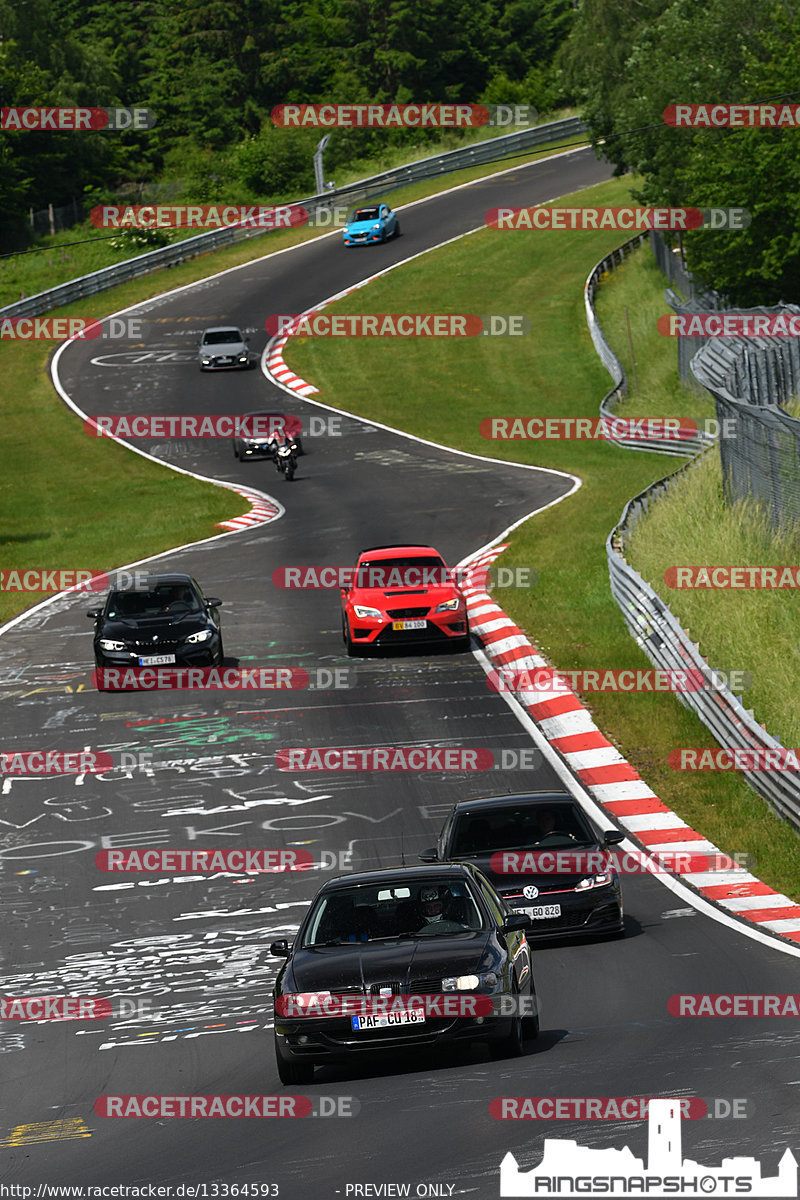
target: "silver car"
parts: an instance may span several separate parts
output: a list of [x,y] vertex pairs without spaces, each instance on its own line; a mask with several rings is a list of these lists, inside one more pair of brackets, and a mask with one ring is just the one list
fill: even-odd
[[211,327],[204,331],[199,344],[198,358],[201,370],[249,368],[251,364],[251,357],[248,345],[249,340],[237,327]]

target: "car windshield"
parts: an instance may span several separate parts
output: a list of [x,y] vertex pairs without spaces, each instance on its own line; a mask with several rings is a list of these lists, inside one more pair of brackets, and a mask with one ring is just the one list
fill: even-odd
[[453,584],[452,575],[439,555],[425,555],[373,560],[363,560],[359,563],[356,578],[356,586],[364,588],[438,586]]
[[320,896],[311,912],[302,943],[303,947],[315,947],[396,939],[450,935],[477,931],[486,927],[485,919],[466,879],[426,879],[422,881],[372,884],[337,889]]
[[204,333],[202,341],[202,345],[239,343],[243,341],[242,333],[237,329],[227,329],[225,330],[217,330]]
[[148,590],[124,590],[114,591],[110,594],[107,607],[107,617],[112,618],[133,618],[159,616],[202,611],[200,601],[193,588],[184,583],[166,583],[157,585]]
[[376,220],[379,216],[379,207],[371,207],[369,208],[365,208],[355,211],[351,218],[351,221],[357,221]]
[[579,808],[573,805],[553,803],[539,806],[505,805],[463,813],[456,818],[451,835],[451,855],[455,857],[475,857],[503,850],[522,850],[543,847],[550,849],[592,845],[597,841]]

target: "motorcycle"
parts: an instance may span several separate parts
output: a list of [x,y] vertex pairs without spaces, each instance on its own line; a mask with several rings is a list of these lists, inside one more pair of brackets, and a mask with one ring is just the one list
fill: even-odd
[[273,451],[273,460],[278,471],[284,475],[289,482],[293,479],[297,466],[297,457],[298,448],[295,442],[287,437],[282,445],[275,443]]

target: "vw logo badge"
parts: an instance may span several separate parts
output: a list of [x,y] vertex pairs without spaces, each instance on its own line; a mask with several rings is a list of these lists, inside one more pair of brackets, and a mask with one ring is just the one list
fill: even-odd
[[523,896],[527,899],[534,899],[538,897],[539,893],[539,889],[533,885],[526,885],[523,889]]

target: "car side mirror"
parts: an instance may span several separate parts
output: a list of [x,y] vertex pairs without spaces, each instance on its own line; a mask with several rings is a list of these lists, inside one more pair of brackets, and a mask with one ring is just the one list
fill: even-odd
[[206,600],[206,608],[210,608],[222,606],[223,602],[221,599],[215,597],[207,597]]
[[425,850],[417,854],[420,861],[427,863],[434,863],[438,861],[437,847],[433,847]]
[[270,944],[269,951],[273,956],[282,957],[288,957],[290,952],[287,939],[280,939]]
[[511,932],[528,929],[532,925],[532,920],[525,913],[512,913],[506,919],[502,927],[503,932]]
[[627,835],[624,832],[616,830],[609,830],[604,832],[603,837],[603,841],[606,846],[610,846],[619,844],[624,841]]
[[102,614],[102,608],[94,608],[87,611],[87,617],[95,620],[100,618]]

